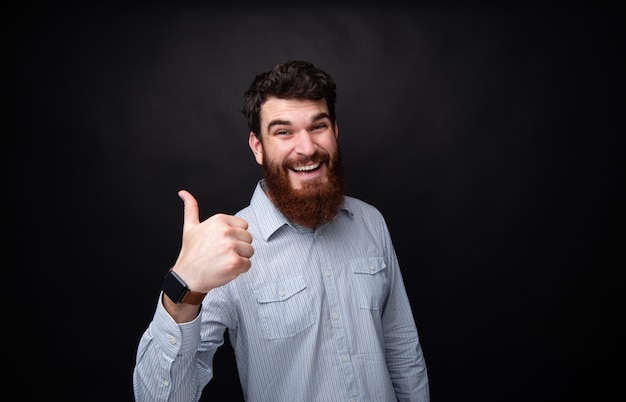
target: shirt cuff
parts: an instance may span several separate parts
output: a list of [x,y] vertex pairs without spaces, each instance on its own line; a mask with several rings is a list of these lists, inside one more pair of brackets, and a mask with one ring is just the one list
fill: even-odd
[[195,353],[199,346],[200,342],[201,319],[200,314],[193,320],[189,322],[179,324],[171,317],[165,309],[162,302],[163,295],[161,291],[154,317],[151,323],[150,328],[153,339],[166,354],[173,359],[178,355],[189,353]]

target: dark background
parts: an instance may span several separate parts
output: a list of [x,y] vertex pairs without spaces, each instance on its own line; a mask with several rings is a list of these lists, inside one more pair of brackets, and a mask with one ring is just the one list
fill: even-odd
[[[9,263],[5,266],[7,367],[19,377],[11,383],[20,395],[47,400],[131,401],[134,359],[138,340],[152,317],[163,275],[179,254],[183,207],[176,190],[186,187],[198,198],[203,219],[216,212],[234,213],[247,204],[261,173],[247,145],[248,130],[240,112],[243,94],[255,75],[286,59],[308,59],[332,74],[338,83],[338,119],[349,193],[376,205],[387,218],[406,281],[429,371],[432,401],[547,401],[604,400],[624,393],[622,367],[624,267],[624,169],[623,14],[608,3],[555,7],[531,3],[515,6],[438,4],[430,5],[331,6],[203,5],[178,3],[73,6],[26,4],[5,14],[6,154],[4,164]],[[215,377],[204,394],[226,393],[233,402],[241,396],[229,346],[216,354]]]

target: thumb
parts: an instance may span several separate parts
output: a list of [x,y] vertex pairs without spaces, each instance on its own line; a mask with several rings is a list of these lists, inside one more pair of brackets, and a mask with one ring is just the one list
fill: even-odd
[[178,195],[182,200],[184,204],[184,226],[191,227],[199,224],[199,210],[198,203],[194,196],[186,190],[179,190]]

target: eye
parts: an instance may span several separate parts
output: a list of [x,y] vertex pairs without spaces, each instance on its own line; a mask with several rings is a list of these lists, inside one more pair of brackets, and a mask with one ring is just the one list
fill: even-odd
[[323,123],[319,123],[321,124],[316,124],[313,128],[314,132],[315,131],[323,130],[327,128],[327,124]]

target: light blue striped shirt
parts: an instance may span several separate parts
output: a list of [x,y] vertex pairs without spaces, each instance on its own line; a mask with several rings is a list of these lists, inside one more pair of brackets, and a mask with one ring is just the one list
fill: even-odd
[[200,315],[192,323],[176,324],[159,302],[152,321],[140,340],[133,378],[136,401],[197,401],[213,373],[213,355],[223,343],[226,328],[234,349],[243,392],[247,401],[282,402],[293,401],[346,402],[429,401],[428,376],[418,334],[390,235],[383,217],[376,208],[355,198],[346,197],[343,209],[333,221],[314,230],[289,223],[267,198],[259,181],[249,205],[237,214],[248,221],[255,251],[251,269],[226,285],[212,290],[204,299]]

